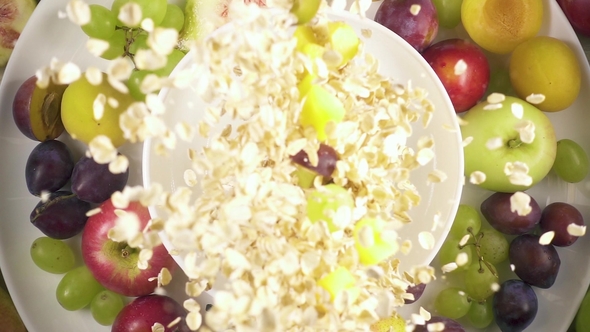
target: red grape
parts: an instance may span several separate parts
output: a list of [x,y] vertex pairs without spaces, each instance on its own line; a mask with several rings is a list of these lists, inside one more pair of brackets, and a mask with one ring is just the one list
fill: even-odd
[[336,167],[336,163],[339,159],[337,152],[331,147],[331,146],[321,143],[317,152],[318,156],[318,163],[315,167],[311,163],[306,152],[302,150],[293,156],[291,158],[293,162],[306,168],[324,177],[330,178]]
[[503,282],[499,291],[494,294],[493,299],[493,308],[495,321],[502,331],[522,331],[529,326],[536,316],[538,309],[538,299],[532,287],[520,280],[514,279]]
[[409,293],[413,294],[414,298],[413,300],[407,299],[403,300],[405,304],[409,304],[413,303],[419,299],[422,295],[427,285],[423,283],[419,283],[408,287],[406,290],[407,293]]
[[91,208],[90,204],[79,199],[72,193],[68,191],[58,191],[51,194],[46,201],[40,201],[30,215],[30,222],[49,237],[56,239],[65,239],[70,238],[78,234],[83,230],[88,218],[86,214]]
[[522,234],[511,241],[509,252],[509,259],[516,275],[528,284],[541,288],[548,288],[553,285],[557,277],[561,263],[560,258],[554,246],[550,244],[544,245],[539,242],[540,237],[532,234]]
[[27,160],[25,168],[25,177],[27,188],[31,194],[38,196],[43,192],[54,192],[62,188],[69,180],[74,166],[74,162],[70,151],[66,144],[60,141],[54,140],[49,140],[38,144],[31,152]]
[[483,215],[493,228],[507,235],[517,235],[526,233],[530,231],[539,223],[541,216],[541,210],[537,202],[531,197],[530,205],[531,210],[527,215],[523,216],[519,215],[516,211],[512,211],[510,198],[514,194],[510,193],[494,193],[482,202],[480,209]]
[[76,194],[80,199],[91,203],[95,203],[99,204],[109,199],[114,192],[123,190],[127,182],[129,175],[129,168],[126,172],[117,174],[110,172],[108,164],[99,164],[92,158],[86,157],[82,157],[75,165],[73,170],[71,179],[72,185],[72,192]]
[[556,202],[548,205],[543,209],[540,221],[540,227],[543,232],[553,231],[555,234],[551,244],[563,247],[572,245],[579,237],[572,235],[568,232],[568,225],[573,224],[584,226],[584,219],[581,213],[573,206],[567,203],[561,202]]
[[428,46],[429,46],[437,35],[439,26],[436,9],[431,0],[386,0],[381,3],[375,15],[375,21],[381,24],[397,34],[401,37],[419,52],[423,51]]
[[[432,316],[430,320],[427,321],[425,325],[416,325],[413,332],[426,332],[436,330],[434,331],[447,332],[465,332],[465,329],[461,325],[461,324],[454,320],[445,317],[439,316]],[[444,329],[440,330],[428,325],[431,325],[435,323],[440,323],[444,324]]]

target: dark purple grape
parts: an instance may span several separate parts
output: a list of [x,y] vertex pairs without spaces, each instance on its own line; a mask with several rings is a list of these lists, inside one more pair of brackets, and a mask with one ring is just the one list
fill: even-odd
[[80,233],[83,229],[88,218],[86,214],[91,208],[90,203],[79,200],[73,192],[65,191],[59,191],[50,194],[48,199],[44,202],[42,201],[37,204],[30,216],[31,223],[47,236],[56,239],[65,239],[70,238]]
[[558,274],[560,266],[560,259],[555,247],[550,244],[544,245],[539,243],[540,236],[530,234],[523,234],[513,239],[510,244],[509,255],[510,262],[514,267],[514,271],[519,278],[531,285],[541,288],[548,288],[553,285]]
[[496,323],[502,332],[518,332],[522,331],[529,326],[536,316],[538,308],[538,301],[535,293],[531,286],[520,280],[514,279],[503,282],[499,291],[494,294],[493,299],[493,308],[494,318]]
[[310,161],[306,152],[302,150],[298,152],[298,153],[291,157],[293,162],[306,168],[322,176],[327,178],[331,177],[336,167],[336,164],[339,159],[337,152],[330,146],[325,144],[320,144],[318,151],[318,166],[313,166]]
[[54,192],[62,188],[69,180],[74,166],[74,162],[70,151],[66,144],[60,141],[54,140],[48,140],[37,145],[31,152],[26,163],[25,170],[25,177],[27,188],[31,194],[38,196],[43,192]]
[[406,290],[407,293],[409,293],[413,294],[414,298],[413,300],[408,299],[404,299],[404,304],[409,304],[413,303],[419,299],[422,295],[427,285],[423,283],[419,283],[412,286],[409,286]]
[[572,245],[579,237],[570,234],[567,229],[570,224],[574,224],[582,226],[585,224],[582,214],[573,206],[567,203],[561,202],[556,202],[548,205],[543,209],[540,221],[540,228],[543,233],[554,230],[555,234],[551,244],[563,247]]
[[[416,325],[413,332],[426,332],[436,330],[434,331],[447,332],[465,332],[464,328],[456,321],[445,317],[439,316],[432,316],[430,320],[427,321],[425,325]],[[444,329],[440,330],[441,329],[428,329],[428,325],[436,323],[440,323],[444,324]]]
[[436,9],[431,0],[384,0],[377,10],[375,17],[375,21],[386,27],[401,37],[419,52],[421,52],[432,43],[438,32],[439,23]]
[[127,182],[129,175],[129,168],[125,173],[114,174],[109,171],[108,164],[99,164],[92,158],[83,156],[76,164],[73,171],[71,179],[71,184],[72,192],[77,195],[79,199],[92,203],[100,204],[110,198],[114,192],[123,190]]
[[510,199],[513,193],[498,193],[493,194],[483,201],[480,207],[481,212],[491,226],[500,232],[509,235],[518,235],[526,233],[530,231],[539,223],[541,216],[541,210],[535,199],[531,197],[530,205],[532,209],[527,215],[523,216],[519,215],[516,211],[512,211]]

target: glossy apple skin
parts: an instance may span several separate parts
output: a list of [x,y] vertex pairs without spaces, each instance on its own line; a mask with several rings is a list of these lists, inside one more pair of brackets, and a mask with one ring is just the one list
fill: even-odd
[[[486,176],[486,180],[478,186],[493,191],[511,193],[528,189],[543,179],[551,169],[556,155],[557,143],[554,128],[548,117],[537,108],[519,98],[506,96],[501,109],[487,110],[483,108],[490,104],[486,101],[481,102],[465,113],[462,118],[468,123],[461,126],[463,140],[472,138],[471,142],[464,147],[465,174],[468,180],[473,171],[482,171]],[[529,169],[528,173],[532,180],[532,184],[528,186],[511,183],[504,171],[507,162],[518,162],[526,163]],[[531,144],[522,143],[516,147],[508,147],[509,142],[519,138],[519,134],[515,127],[526,119],[535,124],[535,138]],[[494,138],[501,138],[502,144],[501,148],[490,150],[487,146],[487,142]],[[522,119],[517,118],[512,112],[512,106],[515,102],[523,107]]]
[[[111,332],[152,332],[152,326],[156,323],[160,323],[165,327],[164,332],[191,332],[186,323],[185,318],[187,314],[186,310],[175,300],[167,296],[151,294],[137,298],[123,308],[117,316],[111,328]],[[166,326],[178,317],[182,317],[181,321],[177,324],[171,327]]]
[[590,37],[590,0],[557,0],[558,4],[559,4],[570,23],[576,31],[582,34]]
[[[384,0],[377,10],[375,17],[375,21],[381,24],[397,34],[401,37],[419,52],[421,52],[433,42],[438,32],[439,24],[436,9],[431,0]],[[412,13],[411,9],[413,5],[418,5],[420,9],[416,15]]]
[[[457,113],[465,112],[476,104],[484,95],[489,83],[490,77],[490,70],[488,61],[482,50],[474,44],[466,40],[454,38],[441,41],[434,44],[427,48],[422,54],[425,59],[433,69],[441,81],[446,90]],[[464,69],[460,69],[462,60],[465,65]]]
[[[148,279],[157,277],[162,268],[166,267],[171,271],[175,270],[176,265],[173,259],[164,246],[160,245],[153,249],[153,256],[150,260],[148,268],[141,271],[137,266],[139,250],[130,248],[123,242],[114,242],[108,238],[108,232],[115,224],[118,218],[115,213],[115,207],[110,199],[100,205],[101,212],[89,217],[83,232],[81,244],[83,260],[96,279],[107,289],[126,296],[138,296],[150,294],[154,291],[157,285],[157,281]],[[137,202],[131,202],[127,208],[122,210],[136,213],[140,221],[140,228],[143,229],[151,218],[148,209]]]

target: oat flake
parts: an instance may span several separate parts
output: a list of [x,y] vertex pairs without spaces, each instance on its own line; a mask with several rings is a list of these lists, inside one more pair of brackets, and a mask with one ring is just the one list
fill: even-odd
[[586,226],[584,225],[579,225],[574,223],[570,223],[567,227],[567,231],[569,235],[580,237],[580,236],[584,236],[586,232]]
[[542,234],[539,239],[539,243],[542,245],[550,245],[555,235],[555,232],[553,231],[549,231]]
[[545,95],[541,94],[530,94],[530,95],[526,97],[526,101],[532,104],[540,104],[544,102],[546,98]]

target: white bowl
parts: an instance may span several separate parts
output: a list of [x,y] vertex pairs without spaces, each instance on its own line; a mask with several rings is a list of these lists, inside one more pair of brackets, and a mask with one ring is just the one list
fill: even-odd
[[[463,176],[463,153],[460,132],[453,106],[440,81],[432,69],[419,53],[397,35],[370,19],[344,12],[330,14],[330,19],[347,21],[362,37],[361,29],[369,29],[373,31],[370,38],[361,37],[368,52],[374,55],[380,63],[380,73],[404,85],[411,80],[412,86],[426,88],[430,99],[436,107],[432,121],[426,129],[419,122],[414,125],[414,133],[407,145],[428,134],[435,139],[435,160],[413,172],[411,178],[422,197],[421,204],[410,212],[413,222],[404,226],[399,233],[402,239],[411,239],[413,246],[409,254],[399,254],[401,259],[401,270],[409,270],[412,266],[430,264],[444,241],[454,218],[461,196]],[[180,142],[169,157],[154,156],[152,142],[148,140],[144,143],[143,160],[143,180],[146,187],[155,182],[164,185],[164,189],[172,192],[180,187],[186,187],[182,172],[191,167],[186,150],[190,148],[197,148],[208,142],[204,139],[196,138],[191,144]],[[197,111],[204,109],[206,104],[192,93],[190,89],[164,89],[160,94],[168,111],[165,120],[169,125],[183,120],[195,123],[203,114]],[[435,169],[444,171],[448,177],[443,183],[428,184],[426,179],[429,172]],[[419,243],[419,234],[423,232],[428,232],[434,235],[435,243],[431,249],[424,249]],[[189,54],[180,62],[175,71],[190,67],[193,60]],[[152,206],[150,211],[153,217],[161,216],[162,212]],[[174,257],[182,269],[184,264],[181,253]],[[433,229],[433,221],[437,214],[441,220],[437,228]],[[163,234],[164,243],[170,250],[171,244]],[[225,126],[221,123],[216,129],[220,130]]]

